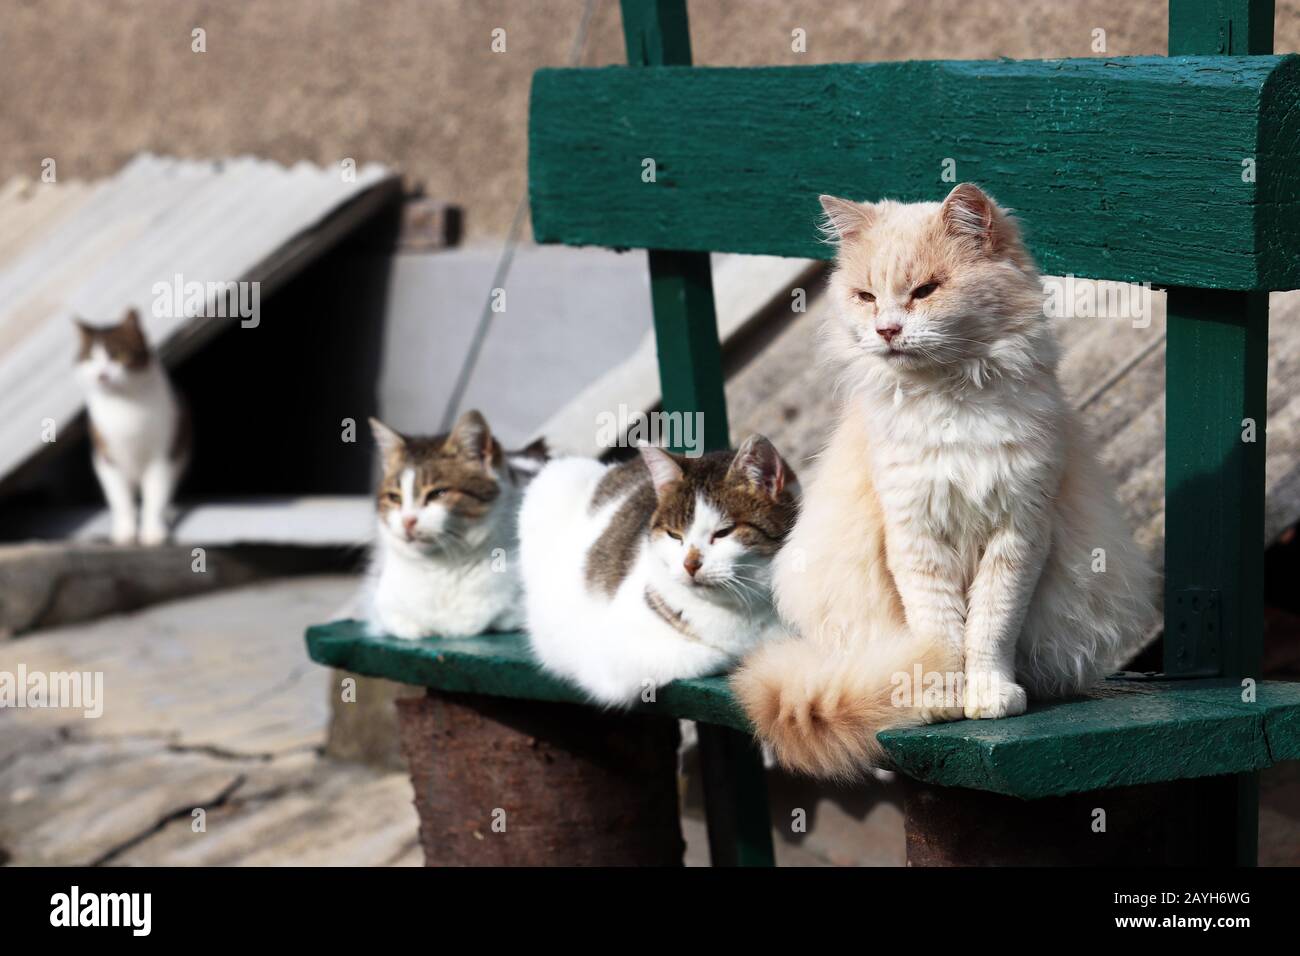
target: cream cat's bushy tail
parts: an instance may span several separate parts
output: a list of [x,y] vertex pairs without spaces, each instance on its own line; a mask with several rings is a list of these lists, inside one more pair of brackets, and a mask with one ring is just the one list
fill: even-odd
[[861,774],[867,766],[878,765],[884,753],[875,735],[882,730],[932,722],[929,713],[920,707],[899,705],[898,692],[919,666],[924,674],[960,672],[962,660],[942,647],[915,637],[903,630],[893,638],[868,641],[852,648],[833,648],[796,638],[764,646],[750,656],[731,680],[731,686],[760,738],[772,746],[780,762],[790,769],[821,777],[851,779]]

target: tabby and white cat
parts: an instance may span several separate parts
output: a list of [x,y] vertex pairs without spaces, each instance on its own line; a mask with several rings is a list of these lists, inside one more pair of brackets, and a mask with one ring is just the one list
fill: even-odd
[[372,418],[370,423],[382,456],[383,476],[377,495],[377,534],[362,602],[370,632],[410,639],[434,636],[461,638],[489,631],[515,630],[523,623],[517,554],[517,511],[524,484],[545,459],[545,447],[540,441],[517,453],[505,453],[479,411],[464,412],[449,434],[428,437],[405,436]]
[[[805,494],[800,518],[774,569],[777,606],[801,638],[768,646],[747,661],[732,683],[760,734],[786,766],[822,775],[852,776],[881,755],[874,734],[884,727],[961,717],[996,718],[1023,713],[1027,698],[1078,693],[1123,662],[1153,620],[1154,573],[1131,537],[1109,481],[1057,379],[1057,343],[1044,315],[1041,280],[1012,217],[976,186],[962,183],[941,203],[859,203],[823,196],[829,234],[839,242],[827,336],[846,394],[837,426]],[[926,699],[912,680],[917,668],[925,675],[960,676],[963,697]]]
[[797,489],[793,473],[767,439],[754,435],[737,452],[716,452],[691,460],[645,445],[636,459],[610,467],[585,458],[552,461],[539,474],[526,493],[520,517],[521,555],[529,633],[533,651],[543,666],[578,685],[595,701],[609,706],[628,705],[645,692],[673,680],[716,673],[766,639],[783,633],[770,601],[770,563],[795,521]]
[[111,537],[114,543],[156,545],[168,538],[167,511],[188,459],[190,443],[189,418],[162,365],[147,345],[137,312],[131,309],[117,326],[97,327],[79,320],[80,346],[74,373],[85,394],[90,424],[93,466],[111,511]]

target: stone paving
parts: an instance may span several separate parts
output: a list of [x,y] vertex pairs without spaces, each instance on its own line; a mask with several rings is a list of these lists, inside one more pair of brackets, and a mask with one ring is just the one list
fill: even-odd
[[[0,672],[103,671],[103,716],[91,720],[69,710],[0,710],[0,857],[12,864],[80,865],[97,864],[215,865],[242,864],[417,865],[423,861],[415,839],[416,823],[407,776],[335,761],[321,755],[328,716],[329,671],[306,660],[302,627],[331,616],[355,588],[356,578],[335,575],[271,581],[218,594],[182,600],[92,623],[45,631],[0,644]],[[198,832],[195,810],[203,810],[203,829]]]

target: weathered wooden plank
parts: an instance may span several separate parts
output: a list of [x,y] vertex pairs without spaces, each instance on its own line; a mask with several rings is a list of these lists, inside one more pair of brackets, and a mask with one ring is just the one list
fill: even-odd
[[1172,675],[1260,677],[1263,640],[1263,550],[1260,541],[1264,517],[1268,294],[1175,288],[1169,291],[1166,361],[1165,554],[1165,671]]
[[[1028,715],[996,721],[968,721],[881,733],[880,738],[890,756],[906,774],[926,783],[988,790],[1028,799],[1098,789],[1255,770],[1300,756],[1300,683],[1261,682],[1254,702],[1243,702],[1241,686],[1233,681],[1181,681],[1165,683],[1114,680],[1106,682],[1092,698],[1033,705]],[[433,638],[416,641],[367,636],[360,622],[338,622],[308,629],[307,646],[312,660],[360,673],[446,691],[535,700],[583,702],[582,692],[539,671],[519,633],[455,640]],[[752,732],[732,699],[724,677],[675,682],[659,690],[656,703],[638,705],[634,710]]]
[[[1300,287],[1300,175],[1293,160],[1300,151],[1300,58],[1261,56],[855,64],[738,69],[657,67],[538,71],[533,82],[530,125],[530,186],[534,234],[542,242],[830,258],[833,251],[817,235],[818,193],[829,192],[864,199],[937,200],[946,195],[945,160],[953,160],[955,179],[978,181],[1020,214],[1043,271],[1206,288],[1283,289]],[[1254,159],[1255,181],[1243,176],[1243,161]],[[654,160],[654,182],[643,181],[646,160]]]
[[902,771],[914,779],[931,784],[966,787],[1030,799],[1116,787],[1260,770],[1284,758],[1269,749],[1274,742],[1280,752],[1294,752],[1295,717],[1300,714],[1300,684],[1269,682],[1259,684],[1256,702],[1242,702],[1242,688],[1233,681],[1180,681],[1161,683],[1109,681],[1099,690],[1103,697],[1037,705],[1024,717],[993,721],[968,721],[881,733],[880,741]]
[[[525,637],[520,633],[491,634],[469,639],[430,638],[418,641],[368,636],[363,623],[356,621],[340,621],[308,628],[307,643],[310,659],[351,672],[444,691],[556,702],[587,703],[589,698],[577,687],[541,671],[529,652]],[[728,692],[723,677],[679,681],[658,690],[656,702],[641,704],[635,709],[667,717],[690,719],[749,732],[750,726]]]

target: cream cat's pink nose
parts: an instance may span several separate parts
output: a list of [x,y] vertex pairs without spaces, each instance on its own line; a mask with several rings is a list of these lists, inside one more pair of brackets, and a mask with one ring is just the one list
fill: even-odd
[[689,576],[693,578],[702,566],[702,561],[698,552],[692,548],[688,553],[684,560],[683,565]]
[[413,531],[418,520],[416,516],[404,516],[402,520],[403,526],[408,533]]
[[876,331],[887,343],[891,343],[893,339],[901,330],[901,325],[893,324],[888,325],[877,326]]

